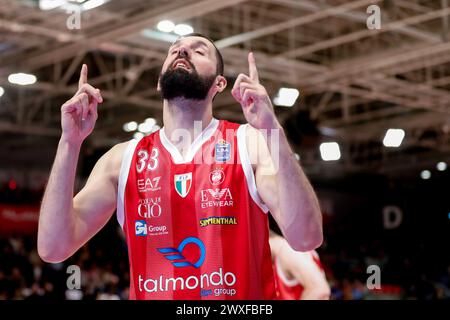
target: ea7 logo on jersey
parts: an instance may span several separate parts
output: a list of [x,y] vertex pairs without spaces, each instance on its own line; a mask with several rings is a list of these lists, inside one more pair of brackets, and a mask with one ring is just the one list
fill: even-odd
[[221,189],[215,188],[217,189],[207,189],[201,190],[201,208],[216,207],[233,206],[233,200],[231,192],[229,188],[225,188]]
[[136,220],[135,223],[135,235],[138,236],[146,236],[147,234],[147,226],[145,220]]
[[143,179],[138,179],[137,181],[138,191],[141,192],[154,191],[161,190],[161,185],[160,187],[159,182],[161,177],[154,177],[153,179],[149,178]]

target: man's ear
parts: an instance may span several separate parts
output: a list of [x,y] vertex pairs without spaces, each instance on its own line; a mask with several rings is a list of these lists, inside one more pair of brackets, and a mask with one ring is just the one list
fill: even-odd
[[219,93],[224,91],[227,85],[227,81],[225,77],[221,75],[218,75],[216,78],[215,83],[217,88],[217,92],[219,92]]
[[161,90],[160,82],[161,76],[161,74],[158,78],[157,85],[157,92],[160,92]]

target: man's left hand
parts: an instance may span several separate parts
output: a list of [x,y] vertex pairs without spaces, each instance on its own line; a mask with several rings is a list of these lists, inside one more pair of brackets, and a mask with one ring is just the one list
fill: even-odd
[[245,118],[250,125],[257,129],[272,129],[279,128],[279,124],[274,112],[273,106],[265,88],[259,82],[259,78],[254,56],[251,51],[248,56],[249,72],[249,76],[241,73],[238,76],[231,92],[233,96],[242,106]]

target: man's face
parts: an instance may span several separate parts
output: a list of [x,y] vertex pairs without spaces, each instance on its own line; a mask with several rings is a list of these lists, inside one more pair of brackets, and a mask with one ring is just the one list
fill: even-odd
[[159,87],[162,97],[168,100],[179,97],[183,97],[187,99],[204,100],[207,96],[216,79],[217,60],[214,46],[208,40],[201,37],[191,36],[193,37],[180,38],[169,48],[168,55],[163,65],[159,82]]

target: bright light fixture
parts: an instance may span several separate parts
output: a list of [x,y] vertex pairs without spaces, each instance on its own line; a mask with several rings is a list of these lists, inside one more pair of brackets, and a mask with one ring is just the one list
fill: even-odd
[[81,5],[81,9],[84,11],[90,10],[100,6],[104,4],[107,1],[105,0],[88,0]]
[[39,0],[39,7],[40,9],[45,11],[54,9],[62,5],[66,4],[67,1],[65,0]]
[[428,170],[423,170],[420,175],[421,175],[421,178],[425,180],[429,179],[431,176],[431,172]]
[[291,88],[280,88],[276,96],[273,101],[275,105],[280,106],[292,107],[295,103],[297,99],[299,96],[299,92],[297,89]]
[[[437,170],[441,171],[445,171],[447,168],[447,164],[444,162],[439,162],[436,166]],[[1,97],[1,93],[0,95]]]
[[157,25],[157,29],[163,32],[167,32],[168,33],[173,31],[175,27],[175,25],[172,21],[168,20],[162,20],[164,21],[160,21]]
[[3,96],[4,92],[3,86],[2,88],[0,85],[0,97]]
[[325,142],[320,145],[320,152],[321,156],[324,161],[332,161],[339,160],[341,156],[340,149],[338,143],[334,142]]
[[185,24],[177,24],[174,29],[174,32],[179,35],[182,36],[189,34],[194,32],[193,28],[189,25]]
[[128,122],[123,125],[123,130],[126,132],[130,132],[135,131],[138,127],[138,126],[137,122],[133,121],[129,122]]
[[19,73],[13,73],[15,74],[10,74],[8,77],[8,81],[13,84],[23,85],[27,85],[34,84],[37,80],[36,76],[32,75],[33,74]]
[[156,120],[153,118],[146,118],[144,121],[145,124],[146,122],[149,126],[153,126],[156,125]]
[[85,11],[93,9],[102,5],[110,0],[51,0],[39,0],[39,8],[45,11],[54,9],[58,8],[62,10],[78,10]]
[[383,142],[384,146],[389,147],[399,147],[401,144],[405,135],[405,131],[402,129],[388,129],[383,140]]
[[148,133],[152,132],[152,130],[154,125],[152,123],[148,122],[144,122],[138,125],[138,131],[144,133]]

